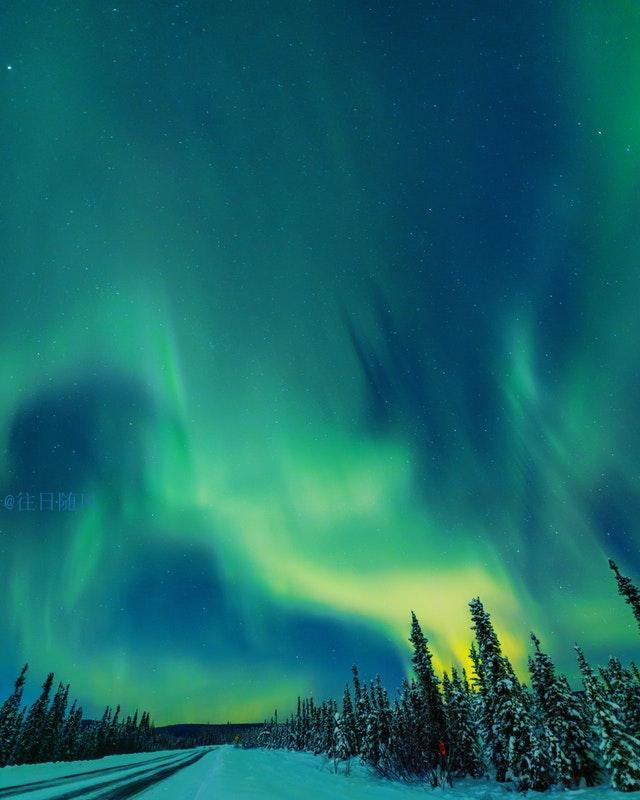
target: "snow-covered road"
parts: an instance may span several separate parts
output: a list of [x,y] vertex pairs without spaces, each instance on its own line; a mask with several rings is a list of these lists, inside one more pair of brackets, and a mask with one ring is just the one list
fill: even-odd
[[[334,774],[331,763],[325,758],[303,753],[262,750],[246,750],[224,746],[192,750],[110,757],[94,761],[19,766],[0,769],[0,798],[32,800],[121,800],[138,797],[142,800],[413,800],[428,797],[450,800],[508,800],[515,796],[508,784],[499,784],[486,780],[467,780],[459,782],[451,789],[433,791],[425,786],[408,786],[378,779],[362,766],[354,763],[350,775]],[[552,791],[539,796],[547,800],[612,800],[621,795],[606,787],[565,792]],[[640,798],[640,792],[628,796]]]
[[210,753],[210,749],[192,750],[110,757],[98,760],[81,762],[29,765],[0,769],[0,800],[4,798],[38,800],[81,800],[85,798],[93,800],[123,800],[140,795],[155,785],[172,777],[196,764]]

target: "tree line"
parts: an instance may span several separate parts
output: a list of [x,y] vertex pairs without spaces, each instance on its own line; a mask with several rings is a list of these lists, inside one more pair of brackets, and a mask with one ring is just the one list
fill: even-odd
[[120,706],[113,710],[108,706],[99,721],[83,720],[83,711],[75,701],[68,708],[69,684],[59,683],[54,693],[54,673],[49,673],[38,697],[29,708],[21,705],[28,666],[25,665],[15,682],[14,690],[0,707],[0,766],[100,758],[109,755],[142,752],[185,746],[181,742],[156,731],[148,712],[138,713],[122,718]]
[[[451,783],[453,778],[493,776],[499,782],[511,781],[519,791],[543,791],[553,786],[569,789],[593,785],[608,780],[613,788],[623,791],[640,791],[640,671],[635,663],[625,666],[613,656],[605,666],[594,670],[577,645],[575,649],[584,689],[573,692],[566,677],[558,671],[536,636],[531,633],[531,653],[528,660],[530,684],[520,681],[503,650],[488,613],[478,597],[469,603],[474,640],[470,652],[473,674],[454,668],[439,677],[433,667],[431,649],[414,612],[411,616],[411,633],[413,678],[407,678],[392,703],[378,676],[369,684],[362,682],[354,665],[351,683],[346,685],[341,703],[331,699],[321,703],[299,697],[296,711],[282,723],[276,716],[255,735],[255,745],[324,754],[348,770],[351,758],[357,758],[384,777],[408,781],[427,781],[433,785]],[[630,606],[640,627],[640,590],[610,561],[620,594]]]

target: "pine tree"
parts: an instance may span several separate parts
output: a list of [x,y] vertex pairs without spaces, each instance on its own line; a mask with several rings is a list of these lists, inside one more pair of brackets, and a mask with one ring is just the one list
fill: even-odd
[[46,716],[41,738],[41,746],[38,755],[39,762],[48,762],[54,760],[59,749],[61,736],[63,727],[68,698],[69,685],[64,685],[60,683]]
[[360,754],[364,755],[365,752],[371,713],[372,711],[371,700],[366,683],[361,686],[360,693],[360,698],[356,712],[357,725],[360,739]]
[[[118,742],[120,734],[120,730],[121,726],[119,722],[119,717],[121,710],[120,704],[118,705],[109,725],[106,736],[106,741],[105,746],[107,754],[115,754],[118,750]],[[277,724],[277,710],[276,712],[276,726]]]
[[615,575],[619,593],[624,597],[626,601],[631,607],[634,615],[639,626],[640,626],[640,590],[632,583],[631,579],[621,574],[617,565],[613,560],[609,560],[609,565]]
[[22,700],[25,677],[28,667],[26,663],[20,674],[15,681],[14,690],[10,696],[6,699],[0,708],[0,767],[8,764],[10,759],[15,742],[19,732],[20,705]]
[[423,736],[420,726],[424,718],[422,695],[415,681],[404,679],[401,696],[395,703],[391,718],[389,745],[382,755],[376,770],[385,777],[409,781],[428,778],[432,780],[433,771],[423,747]]
[[413,646],[412,664],[416,675],[416,681],[422,700],[421,706],[424,718],[420,726],[424,736],[424,750],[432,768],[436,766],[438,762],[439,742],[446,737],[446,726],[443,702],[439,686],[440,682],[435,673],[432,663],[432,655],[429,649],[427,640],[422,631],[415,613],[411,612],[412,622],[410,640]]
[[[110,707],[106,707],[101,720],[96,727],[95,738],[95,745],[96,757],[100,758],[108,754],[109,742],[109,734],[112,716],[112,711]],[[145,720],[145,716],[143,713],[143,721]]]
[[15,764],[32,763],[37,763],[41,744],[41,740],[47,717],[49,698],[54,676],[50,672],[45,681],[40,695],[30,708],[16,744],[13,760]]
[[7,765],[12,765],[17,763],[15,758],[18,748],[18,744],[22,735],[24,724],[27,714],[27,707],[23,706],[18,715],[15,728],[13,739],[8,749],[9,754]]
[[376,699],[377,719],[376,717],[377,731],[377,737],[379,744],[381,756],[388,749],[391,732],[392,714],[388,694],[386,690],[383,686],[379,675],[377,675],[373,685],[373,693]]
[[389,744],[391,724],[391,713],[387,693],[383,688],[378,675],[371,685],[368,695],[370,699],[370,709],[368,714],[366,730],[362,748],[363,761],[373,767],[377,767]]
[[531,713],[531,703],[524,688],[518,684],[510,692],[508,701],[499,707],[502,715],[501,729],[510,731],[507,750],[509,772],[519,791],[543,791],[552,783],[548,768],[548,738],[544,729],[536,731]]
[[353,664],[352,669],[354,692],[354,703],[355,727],[355,748],[357,753],[360,753],[366,730],[366,720],[362,705],[362,689],[357,666]]
[[82,716],[82,709],[76,707],[75,699],[62,729],[57,755],[58,760],[65,761],[70,761],[75,759],[78,755],[80,743]]
[[352,743],[350,740],[348,730],[343,716],[336,712],[334,716],[334,738],[335,742],[334,759],[334,771],[338,772],[338,761],[348,761],[352,756]]
[[342,718],[343,733],[349,747],[349,755],[354,756],[358,754],[357,737],[357,730],[355,714],[348,684],[346,684],[343,696]]
[[531,633],[531,638],[535,648],[534,655],[528,659],[533,691],[535,696],[535,707],[541,726],[545,729],[548,742],[548,756],[553,782],[564,788],[574,787],[582,776],[589,784],[595,779],[598,769],[592,749],[589,726],[581,712],[580,702],[571,690],[565,677],[557,674],[551,658],[540,649],[540,641]]
[[499,641],[491,623],[489,614],[485,611],[479,597],[470,602],[471,615],[478,648],[472,648],[470,655],[473,661],[482,704],[481,725],[489,757],[495,768],[497,781],[502,782],[506,780],[509,763],[509,743],[511,738],[514,715],[517,711],[513,699],[517,681],[508,661],[502,654]]
[[594,711],[600,734],[602,751],[605,763],[610,775],[612,787],[622,791],[640,791],[640,741],[625,730],[620,709],[617,704],[607,698],[604,689],[588,664],[581,649],[576,647],[586,693]]
[[454,775],[460,777],[467,775],[474,777],[479,777],[484,774],[484,767],[482,753],[482,746],[477,726],[473,714],[473,703],[465,672],[461,678],[454,666],[451,672],[451,680],[445,671],[443,678],[443,685],[445,701],[445,712],[447,723],[448,763],[449,772]]
[[611,657],[606,667],[599,670],[604,684],[608,691],[611,700],[617,704],[621,710],[622,720],[628,731],[640,739],[640,681],[631,669],[625,669],[617,658]]

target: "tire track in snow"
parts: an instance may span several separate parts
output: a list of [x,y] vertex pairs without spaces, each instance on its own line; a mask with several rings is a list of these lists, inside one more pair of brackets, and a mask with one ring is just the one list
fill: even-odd
[[[79,800],[83,798],[94,800],[118,800],[130,797],[167,778],[179,771],[197,762],[210,750],[184,755],[167,763],[141,769],[129,774],[117,776],[112,779],[70,789],[59,794],[46,794],[47,800]],[[12,792],[13,796],[23,796],[51,787],[36,785],[25,793],[23,787],[18,787]],[[83,783],[87,773],[78,773],[75,779],[77,783]],[[140,766],[144,766],[147,762],[143,762]]]
[[21,784],[17,784],[1,788],[0,791],[0,798],[13,796],[23,793],[27,793],[53,787],[58,785],[104,774],[138,768],[143,768],[152,763],[160,761],[164,762],[184,757],[182,753],[179,754],[173,753],[172,754],[122,765],[108,767],[82,772],[74,773],[53,778]]

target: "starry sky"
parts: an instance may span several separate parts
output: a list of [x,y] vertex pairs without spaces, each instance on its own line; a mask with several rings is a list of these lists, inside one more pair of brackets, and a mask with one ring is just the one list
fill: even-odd
[[[2,265],[0,328],[0,578],[2,585],[0,684],[6,691],[25,659],[37,684],[49,669],[71,684],[89,715],[109,702],[149,708],[158,723],[260,720],[276,707],[288,713],[297,694],[338,695],[353,662],[394,689],[407,671],[409,611],[415,609],[443,667],[465,659],[471,639],[466,602],[479,593],[519,669],[525,667],[528,631],[534,629],[556,661],[575,679],[574,640],[594,659],[632,655],[638,639],[608,571],[606,557],[639,577],[640,226],[640,9],[632,0],[506,4],[368,0],[185,0],[178,2],[45,3],[26,0],[0,7],[0,153],[0,254]],[[85,493],[75,511],[49,505],[49,492]]]

